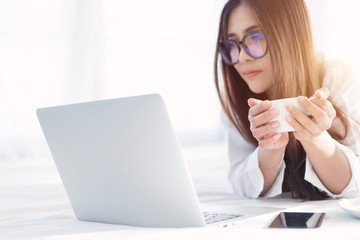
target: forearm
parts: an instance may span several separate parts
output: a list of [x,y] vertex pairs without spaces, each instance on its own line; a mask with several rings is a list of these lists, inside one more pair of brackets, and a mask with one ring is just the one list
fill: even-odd
[[328,133],[324,131],[324,133],[318,136],[311,141],[303,141],[301,142],[314,169],[319,178],[324,185],[328,190],[334,194],[340,194],[345,188],[351,180],[352,174],[349,162],[347,158],[343,152],[338,148],[334,141]]
[[281,149],[273,150],[267,150],[260,147],[258,153],[259,162],[259,166],[264,178],[264,186],[263,190],[260,195],[262,196],[263,195],[268,191],[275,181],[280,169],[284,154],[285,148]]

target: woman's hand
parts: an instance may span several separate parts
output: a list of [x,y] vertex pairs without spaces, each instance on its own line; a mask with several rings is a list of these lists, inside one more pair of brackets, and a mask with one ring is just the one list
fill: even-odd
[[279,128],[280,124],[278,121],[272,122],[268,122],[276,117],[279,113],[278,109],[273,109],[269,110],[271,103],[269,100],[263,101],[252,98],[248,99],[249,111],[248,116],[250,123],[250,129],[254,137],[257,139],[259,146],[267,150],[275,150],[285,148],[289,140],[288,133],[273,133],[273,131]]
[[326,88],[321,88],[316,90],[314,94],[317,98],[311,101],[305,97],[301,96],[298,99],[299,104],[308,112],[309,112],[310,116],[305,115],[298,109],[291,105],[286,106],[287,110],[293,116],[287,116],[287,122],[296,130],[293,133],[297,140],[302,141],[311,141],[322,133],[330,128],[334,119],[336,115],[336,111],[331,103],[328,99],[329,95],[329,90]]

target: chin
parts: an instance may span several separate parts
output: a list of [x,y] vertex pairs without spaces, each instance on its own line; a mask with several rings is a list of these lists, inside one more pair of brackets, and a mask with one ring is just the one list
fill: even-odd
[[250,86],[250,90],[254,93],[257,94],[261,94],[267,91],[265,90],[267,89],[257,88],[251,88]]
[[261,94],[265,93],[271,88],[271,84],[267,84],[263,82],[248,82],[248,86],[251,92],[255,93],[256,94]]

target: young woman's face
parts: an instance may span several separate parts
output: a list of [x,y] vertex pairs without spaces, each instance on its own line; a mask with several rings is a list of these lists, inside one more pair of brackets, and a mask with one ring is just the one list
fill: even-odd
[[[242,48],[240,45],[241,51],[240,49],[239,62],[234,65],[235,68],[247,84],[252,92],[260,94],[269,90],[273,84],[273,74],[269,51],[261,58],[255,59],[249,56]],[[239,6],[235,8],[231,14],[229,19],[228,36],[227,38],[236,41],[241,41],[244,36],[249,32],[256,30],[261,30],[258,21],[248,7],[241,3]]]

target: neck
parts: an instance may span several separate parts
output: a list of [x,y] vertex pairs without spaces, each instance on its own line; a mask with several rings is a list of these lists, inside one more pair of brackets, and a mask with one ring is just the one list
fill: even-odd
[[275,96],[275,92],[273,87],[271,87],[265,91],[265,93],[266,97],[270,100],[274,100]]

